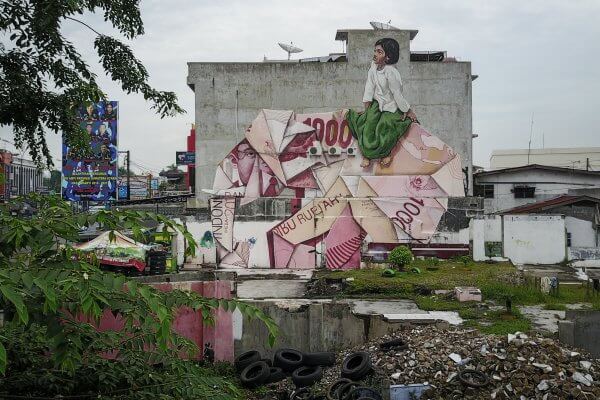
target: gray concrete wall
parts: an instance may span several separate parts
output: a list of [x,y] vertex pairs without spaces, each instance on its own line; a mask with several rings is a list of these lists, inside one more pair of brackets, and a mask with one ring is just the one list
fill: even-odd
[[[294,308],[285,306],[286,299],[281,300],[246,302],[260,308],[276,322],[280,329],[281,334],[272,348],[268,346],[268,330],[261,321],[244,318],[241,327],[241,336],[235,337],[235,351],[236,355],[248,350],[259,350],[263,356],[271,357],[276,349],[290,347],[306,352],[325,351],[337,351],[359,345],[369,340],[375,339],[418,324],[437,324],[441,327],[448,327],[447,321],[427,320],[419,322],[411,322],[407,321],[397,322],[388,321],[380,315],[359,315],[352,313],[352,305],[341,303],[313,303]],[[234,321],[234,331],[236,330]]]
[[600,357],[600,311],[590,311],[566,310],[565,321],[559,321],[559,340],[569,345],[584,349],[596,357]]
[[310,62],[215,63],[189,62],[187,83],[195,92],[196,147],[196,193],[198,201],[203,202],[208,198],[202,189],[212,187],[216,166],[243,136],[245,130],[261,109],[289,109],[299,113],[328,111],[346,108],[362,108],[362,95],[375,41],[383,37],[393,37],[400,43],[400,60],[396,66],[403,77],[405,94],[424,127],[453,147],[460,154],[464,168],[471,164],[472,107],[471,62],[410,62],[410,43],[411,31],[347,30],[347,62],[324,63]]

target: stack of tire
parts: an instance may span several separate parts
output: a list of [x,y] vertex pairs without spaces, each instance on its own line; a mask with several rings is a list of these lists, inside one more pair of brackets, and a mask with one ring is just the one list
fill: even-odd
[[332,366],[335,364],[335,353],[331,352],[321,352],[305,353],[294,349],[286,348],[282,348],[275,352],[272,360],[263,358],[259,352],[255,350],[245,352],[239,355],[235,360],[234,364],[243,385],[250,388],[255,388],[266,384],[279,382],[290,376],[293,383],[299,388],[308,387],[313,385],[321,379],[323,375],[323,367]]
[[254,388],[264,385],[281,381],[290,377],[296,387],[289,400],[383,400],[381,394],[375,390],[359,382],[372,373],[372,363],[369,353],[363,352],[352,353],[344,359],[341,371],[341,378],[328,387],[326,395],[312,396],[310,387],[320,381],[323,376],[323,367],[332,367],[335,363],[335,353],[327,352],[304,353],[294,349],[282,348],[274,353],[273,360],[263,358],[257,350],[248,351],[239,355],[235,360],[235,367],[240,377],[241,382],[245,387]]
[[366,352],[356,352],[347,356],[342,363],[341,374],[341,378],[331,384],[327,389],[326,396],[326,400],[383,400],[382,395],[376,390],[361,383],[373,370],[370,354]]

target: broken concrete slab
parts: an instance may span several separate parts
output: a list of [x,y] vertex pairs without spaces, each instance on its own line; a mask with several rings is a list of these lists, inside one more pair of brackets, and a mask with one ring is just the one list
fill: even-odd
[[244,280],[237,283],[237,297],[240,299],[255,299],[278,298],[300,298],[304,297],[306,290],[307,280],[279,280],[268,279],[264,280]]

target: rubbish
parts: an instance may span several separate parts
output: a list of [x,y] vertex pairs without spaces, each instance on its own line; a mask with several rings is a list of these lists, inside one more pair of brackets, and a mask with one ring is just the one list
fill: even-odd
[[547,373],[552,371],[552,367],[548,365],[544,364],[536,363],[532,363],[532,365],[542,370]]
[[452,373],[448,376],[448,377],[446,381],[447,383],[453,380],[458,374],[459,373],[454,372]]
[[549,389],[549,386],[547,381],[546,380],[542,380],[537,386],[537,390],[541,391],[545,391]]
[[459,371],[458,376],[461,383],[467,386],[479,388],[486,386],[489,382],[488,376],[484,374],[480,371],[473,369],[464,369]]
[[390,386],[390,400],[407,400],[420,399],[424,392],[430,388],[430,385],[426,384],[410,384],[406,385],[394,385]]
[[408,349],[408,344],[401,338],[392,340],[388,341],[385,341],[380,344],[380,349],[385,350],[390,350],[392,349],[398,351],[402,351]]
[[462,358],[459,354],[453,353],[451,353],[448,357],[454,361],[455,363],[459,363],[462,359]]
[[591,385],[593,381],[589,375],[583,375],[582,373],[578,372],[574,372],[572,377],[574,381],[578,382],[587,386],[591,386]]
[[589,370],[591,367],[592,363],[589,361],[580,361],[579,363],[580,367],[586,370]]
[[475,301],[482,302],[482,294],[479,288],[473,287],[455,287],[455,296],[459,302]]

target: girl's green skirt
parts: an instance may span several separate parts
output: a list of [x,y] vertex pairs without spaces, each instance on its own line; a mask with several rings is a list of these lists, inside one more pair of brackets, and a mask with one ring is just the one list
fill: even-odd
[[364,158],[371,159],[377,159],[389,156],[393,148],[401,137],[406,133],[412,121],[408,118],[402,119],[404,114],[399,110],[393,112],[379,111],[379,106],[377,101],[373,100],[369,108],[364,112],[360,114],[353,110],[349,110],[346,117],[350,131],[358,143],[358,146]]

